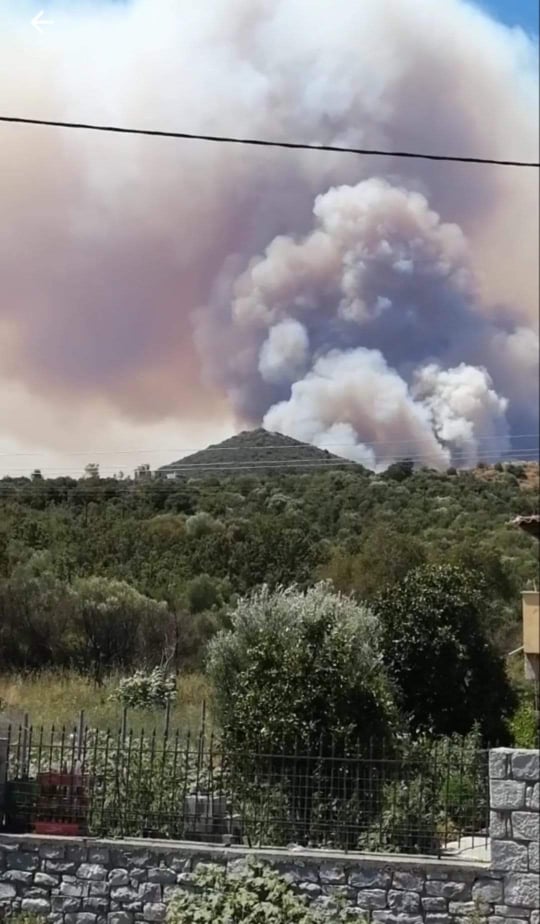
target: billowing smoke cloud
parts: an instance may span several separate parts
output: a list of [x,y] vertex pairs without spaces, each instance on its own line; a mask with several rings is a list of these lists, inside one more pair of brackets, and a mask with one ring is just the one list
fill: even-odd
[[[151,427],[175,418],[183,429],[197,418],[219,425],[230,415],[239,424],[262,423],[380,466],[411,447],[411,454],[437,466],[464,459],[468,464],[538,426],[536,395],[538,284],[538,175],[532,171],[221,146],[2,125],[0,151],[0,274],[0,376],[56,409],[40,444],[54,450],[65,446],[65,410],[109,408],[109,422]],[[501,27],[462,0],[366,0],[232,0],[212,0],[200,6],[188,0],[134,0],[130,3],[54,10],[55,25],[38,37],[22,15],[0,37],[1,109],[16,115],[321,142],[537,160],[537,47],[522,32]]]

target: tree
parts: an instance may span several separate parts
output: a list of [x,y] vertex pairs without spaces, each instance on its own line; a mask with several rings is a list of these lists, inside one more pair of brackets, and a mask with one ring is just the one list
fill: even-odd
[[271,753],[298,748],[315,753],[321,748],[328,753],[333,743],[344,742],[351,737],[366,744],[373,735],[380,745],[389,733],[393,716],[393,703],[383,664],[379,640],[379,623],[371,612],[351,599],[332,592],[326,584],[319,584],[304,592],[296,588],[270,590],[266,586],[241,600],[231,616],[232,629],[220,632],[210,643],[208,669],[214,684],[217,712],[228,745],[245,752],[261,750]]
[[330,560],[321,570],[321,575],[331,580],[337,590],[347,593],[355,592],[363,600],[372,600],[383,588],[393,585],[404,577],[409,571],[425,562],[425,552],[423,544],[415,537],[404,533],[400,533],[391,527],[380,525],[367,534],[358,553],[354,555],[349,554],[340,549],[335,549]]
[[92,665],[96,678],[100,678],[103,671],[118,667],[129,667],[135,664],[154,664],[163,655],[170,636],[171,627],[166,604],[148,598],[125,582],[100,577],[80,578],[73,585],[77,625],[81,642],[80,657],[84,665]]
[[399,482],[411,477],[414,471],[414,461],[409,459],[404,459],[393,463],[384,471],[384,478],[394,480]]
[[15,565],[9,579],[0,584],[0,666],[23,669],[39,669],[54,663],[58,667],[68,665],[72,651],[72,620],[73,612],[70,596],[64,584],[59,580],[49,553],[45,552],[34,552]]
[[485,738],[494,741],[504,740],[506,733],[505,721],[512,712],[513,698],[504,668],[504,662],[496,653],[485,634],[483,626],[487,596],[484,583],[479,575],[454,565],[431,565],[415,569],[394,587],[383,591],[373,607],[382,624],[386,666],[400,693],[401,706],[408,716],[415,731],[429,731],[439,735],[466,734],[478,723]]

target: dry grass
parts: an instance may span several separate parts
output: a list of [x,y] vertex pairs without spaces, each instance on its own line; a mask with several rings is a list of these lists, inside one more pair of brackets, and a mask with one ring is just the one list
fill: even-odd
[[[100,686],[96,686],[91,679],[73,672],[60,673],[45,672],[31,675],[0,675],[0,723],[4,725],[10,722],[14,724],[22,723],[27,714],[29,723],[34,725],[75,727],[83,711],[85,724],[91,727],[103,729],[118,729],[122,721],[122,707],[112,699],[112,694],[119,680],[119,676],[111,676]],[[200,729],[204,701],[209,701],[211,692],[207,679],[200,673],[182,675],[178,679],[178,694],[170,714],[170,729],[194,733]],[[128,726],[136,731],[142,729],[149,730],[164,728],[165,714],[158,710],[130,710],[127,719]]]

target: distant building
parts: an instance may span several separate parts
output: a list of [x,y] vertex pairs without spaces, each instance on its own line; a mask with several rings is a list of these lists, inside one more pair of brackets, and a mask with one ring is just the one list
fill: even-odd
[[[525,665],[525,676],[538,684],[540,680],[540,615],[539,594],[538,590],[522,591],[523,646]],[[510,524],[518,528],[540,541],[540,515],[518,516]]]

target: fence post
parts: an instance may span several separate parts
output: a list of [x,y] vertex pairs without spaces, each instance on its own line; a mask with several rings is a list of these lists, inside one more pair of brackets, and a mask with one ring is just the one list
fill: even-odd
[[0,737],[0,822],[5,805],[5,793],[7,778],[8,739],[5,737]]

